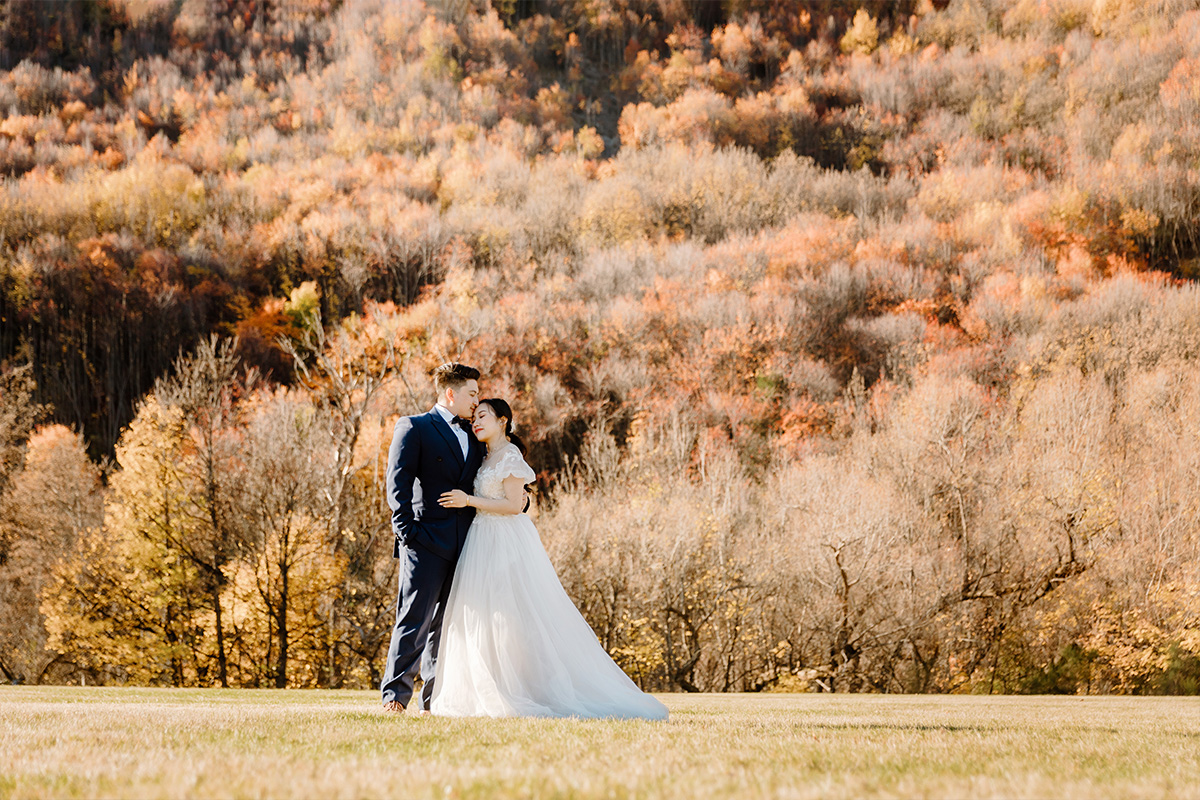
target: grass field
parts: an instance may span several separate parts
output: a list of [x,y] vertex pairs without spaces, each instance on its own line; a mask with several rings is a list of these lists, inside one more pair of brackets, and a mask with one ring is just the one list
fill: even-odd
[[672,717],[668,723],[555,720],[462,720],[383,715],[373,692],[249,691],[0,687],[0,797],[367,797],[460,798],[523,797],[683,798],[704,797],[1200,797],[1200,699],[1161,698],[764,695],[665,695]]

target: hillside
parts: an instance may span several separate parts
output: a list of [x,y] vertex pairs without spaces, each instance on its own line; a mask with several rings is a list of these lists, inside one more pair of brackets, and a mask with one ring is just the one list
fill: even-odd
[[956,0],[946,3],[617,0],[388,2],[92,0],[62,4],[11,2],[0,13],[0,360],[5,364],[0,590],[17,620],[0,631],[10,677],[188,684],[363,686],[376,680],[396,581],[378,475],[394,416],[428,406],[427,369],[459,357],[485,371],[485,392],[510,398],[541,478],[538,524],[565,585],[614,657],[647,688],[1194,692],[1200,687],[1200,292],[1200,90],[1200,5],[1182,0]]

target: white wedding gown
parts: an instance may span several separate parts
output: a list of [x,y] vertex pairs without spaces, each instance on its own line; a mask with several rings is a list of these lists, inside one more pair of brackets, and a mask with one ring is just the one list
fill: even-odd
[[[642,692],[609,657],[562,587],[531,520],[526,514],[506,515],[480,512],[476,515],[456,568],[443,622],[437,674],[431,706],[432,714],[445,716],[634,718],[667,719],[667,708],[655,698]],[[515,445],[506,444],[495,464],[481,468],[474,482],[477,497],[503,498],[503,479],[513,475],[529,483],[535,476]]]

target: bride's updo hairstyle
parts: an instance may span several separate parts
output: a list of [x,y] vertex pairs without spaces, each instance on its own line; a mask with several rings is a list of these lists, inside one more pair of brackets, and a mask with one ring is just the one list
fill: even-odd
[[526,448],[522,440],[512,431],[513,421],[513,417],[512,410],[508,403],[502,399],[496,398],[479,399],[479,404],[485,404],[489,406],[497,417],[505,419],[504,431],[507,438],[514,444],[515,444],[523,455],[526,453]]

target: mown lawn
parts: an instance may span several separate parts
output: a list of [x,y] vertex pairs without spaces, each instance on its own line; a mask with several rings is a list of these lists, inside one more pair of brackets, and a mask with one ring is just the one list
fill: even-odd
[[383,715],[374,692],[250,691],[0,687],[0,797],[389,797],[393,798],[598,797],[692,798],[697,797],[1180,797],[1200,797],[1200,698],[839,696],[819,695],[665,695],[672,717],[668,723],[555,720],[459,720]]

